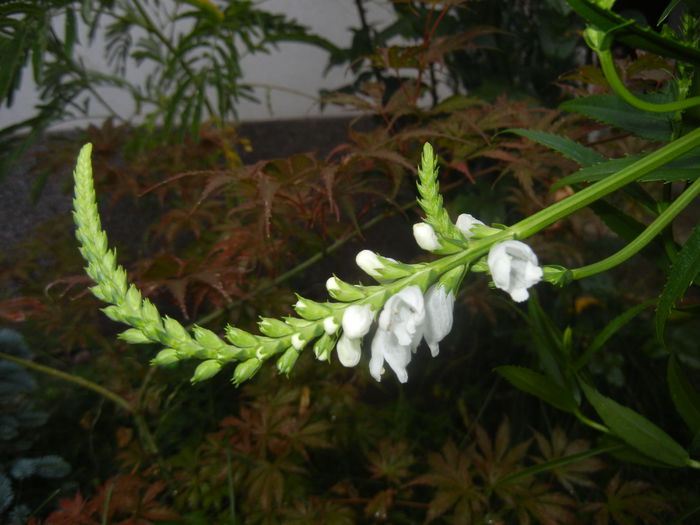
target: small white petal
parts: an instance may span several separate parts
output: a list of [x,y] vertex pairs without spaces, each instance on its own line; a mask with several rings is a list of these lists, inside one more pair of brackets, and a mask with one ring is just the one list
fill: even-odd
[[346,336],[352,338],[360,338],[367,334],[370,328],[373,318],[372,310],[369,305],[352,305],[347,307],[343,315],[342,322],[343,331]]
[[405,383],[408,378],[406,367],[410,362],[412,355],[410,348],[406,346],[398,344],[393,334],[385,330],[378,329],[373,339],[371,348],[372,356],[370,362],[370,372],[377,381],[380,381],[384,361],[386,361],[392,369],[401,383]]
[[348,337],[344,334],[339,340],[336,349],[337,356],[341,364],[346,367],[354,367],[359,363],[361,356],[361,339],[353,339]]
[[384,266],[375,253],[369,250],[361,250],[356,257],[356,263],[364,272],[373,277],[380,277],[379,270],[383,269]]
[[418,223],[413,225],[413,231],[414,237],[419,247],[427,251],[433,251],[439,249],[441,246],[435,231],[429,224],[423,223]]
[[333,316],[328,317],[324,318],[323,323],[324,331],[329,335],[333,335],[337,332],[339,328],[339,324],[335,320]]
[[474,235],[472,231],[471,231],[474,226],[481,225],[485,225],[483,222],[475,218],[470,214],[460,214],[457,219],[456,223],[456,227],[459,229],[466,239],[471,239]]
[[291,339],[291,343],[294,348],[299,351],[301,351],[307,342],[301,338],[299,333],[294,333]]
[[424,337],[429,347],[433,357],[437,356],[439,352],[439,343],[451,330],[453,323],[453,313],[455,298],[453,292],[447,293],[445,287],[439,284],[435,284],[427,292],[425,297],[426,309],[426,319],[424,333]]

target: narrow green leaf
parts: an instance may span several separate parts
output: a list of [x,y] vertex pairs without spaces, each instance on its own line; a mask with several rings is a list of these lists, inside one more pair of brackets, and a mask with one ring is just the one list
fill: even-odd
[[573,413],[577,408],[577,404],[573,395],[544,375],[528,368],[508,365],[509,366],[501,366],[493,369],[517,388],[537,397],[558,409],[566,412]]
[[689,457],[687,451],[660,428],[643,416],[636,412],[599,393],[595,388],[582,381],[580,383],[586,397],[603,421],[610,429],[612,433],[640,452],[669,466],[678,467],[685,466]]
[[681,249],[672,265],[668,279],[659,300],[656,312],[656,330],[659,341],[663,342],[665,325],[670,313],[676,302],[683,297],[688,287],[694,280],[700,271],[700,225],[695,227],[693,231]]
[[657,299],[651,299],[632,307],[616,317],[610,322],[597,334],[584,353],[578,358],[574,366],[577,370],[583,367],[598,350],[614,335],[626,324],[644,310],[655,303]]
[[673,355],[668,360],[667,375],[667,379],[670,395],[676,409],[690,430],[692,435],[697,435],[700,431],[700,396],[690,383],[677,360]]
[[582,145],[566,137],[541,131],[515,128],[506,130],[506,131],[523,136],[550,148],[558,152],[582,166],[588,166],[607,161],[607,159],[593,150]]
[[[675,113],[650,113],[633,107],[616,95],[601,94],[567,101],[559,105],[560,109],[582,114],[592,119],[611,126],[627,130],[643,138],[659,141],[669,141],[672,136],[672,123]],[[655,103],[668,102],[668,97],[660,94],[638,96],[644,100]]]
[[67,56],[72,56],[73,49],[74,45],[77,40],[76,17],[74,8],[70,6],[67,6],[65,11],[64,42],[64,51]]

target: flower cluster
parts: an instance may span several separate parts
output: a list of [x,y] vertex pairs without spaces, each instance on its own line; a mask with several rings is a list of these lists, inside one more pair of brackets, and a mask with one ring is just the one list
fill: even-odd
[[[419,286],[413,285],[402,289],[388,299],[379,315],[377,326],[371,345],[370,373],[379,382],[386,362],[396,374],[400,382],[405,383],[408,378],[406,368],[423,338],[427,342],[433,357],[439,353],[439,343],[451,330],[453,319],[454,293],[446,290],[443,284],[439,283],[434,285],[424,294]],[[352,305],[345,310],[342,321],[343,333],[338,343],[337,352],[340,362],[346,366],[354,366],[359,362],[361,355],[361,340],[368,332],[374,319],[375,314],[368,305]]]

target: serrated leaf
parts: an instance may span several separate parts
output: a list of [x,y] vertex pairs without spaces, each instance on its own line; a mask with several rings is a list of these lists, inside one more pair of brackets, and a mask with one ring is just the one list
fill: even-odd
[[507,380],[517,388],[533,395],[550,404],[560,410],[572,413],[577,409],[577,404],[573,395],[544,375],[528,368],[517,366],[499,366],[494,370]]
[[689,456],[686,450],[659,427],[640,414],[599,393],[595,388],[582,381],[580,383],[586,397],[595,410],[614,435],[618,437],[633,448],[654,460],[659,461],[669,466],[678,467],[686,466]]
[[[689,181],[697,179],[700,174],[700,154],[694,150],[666,164],[641,176],[638,180],[643,182],[658,181],[670,182],[680,180],[685,180]],[[555,190],[564,186],[577,184],[583,182],[596,182],[616,173],[641,159],[643,155],[632,155],[622,158],[610,159],[597,164],[585,167],[576,172],[564,177],[552,185],[551,189]]]
[[692,435],[700,434],[700,396],[690,383],[675,357],[671,356],[668,361],[667,374],[667,379],[670,395],[676,409],[690,430]]
[[696,226],[678,254],[673,264],[667,281],[659,300],[656,312],[656,330],[658,339],[663,343],[665,325],[669,315],[676,302],[683,297],[687,289],[700,271],[700,226]]
[[[628,104],[618,96],[602,94],[566,101],[558,107],[563,110],[582,114],[592,119],[608,125],[629,131],[643,138],[656,141],[669,141],[672,136],[672,123],[675,113],[651,113],[636,108]],[[654,96],[649,95],[645,96],[640,96],[643,100],[654,103],[667,102],[667,97],[662,95]]]
[[607,159],[593,150],[582,145],[568,138],[563,136],[541,131],[515,128],[506,131],[523,136],[550,148],[558,152],[582,166],[589,166],[607,161]]

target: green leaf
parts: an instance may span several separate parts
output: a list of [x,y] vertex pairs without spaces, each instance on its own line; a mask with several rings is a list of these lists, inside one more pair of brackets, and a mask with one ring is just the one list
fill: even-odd
[[667,281],[659,300],[656,312],[656,330],[658,339],[663,343],[665,325],[670,313],[676,302],[683,297],[687,289],[700,271],[700,226],[696,226],[678,254],[673,264]]
[[606,342],[626,324],[644,310],[655,303],[657,299],[651,299],[637,305],[629,309],[616,317],[610,322],[597,334],[584,353],[576,362],[574,366],[578,369],[584,366],[589,361],[593,354],[603,347]]
[[[615,40],[633,48],[640,49],[656,54],[700,65],[700,51],[695,47],[666,36],[662,36],[649,28],[642,27],[636,24],[627,25],[615,34]],[[601,30],[606,32],[625,23],[629,20],[588,0],[566,0],[571,7],[584,19]]]
[[[672,137],[672,123],[675,113],[651,113],[633,107],[616,95],[602,94],[567,101],[559,105],[560,109],[582,114],[592,119],[608,125],[630,131],[643,138],[658,141],[669,141]],[[667,102],[669,98],[663,95],[655,94],[653,95],[638,95],[641,99],[654,103]]]
[[689,457],[687,451],[660,428],[643,416],[636,412],[599,393],[596,389],[582,381],[580,383],[586,397],[603,421],[610,429],[612,433],[627,443],[633,448],[654,460],[659,461],[669,466],[682,467],[686,465]]
[[515,128],[506,130],[506,132],[514,133],[523,136],[559,152],[566,157],[576,162],[582,166],[589,166],[606,161],[607,159],[593,150],[582,145],[566,137],[541,131]]
[[[700,153],[692,151],[666,164],[653,170],[639,178],[640,182],[661,181],[668,182],[680,180],[685,180],[689,181],[697,179],[700,174]],[[572,174],[564,177],[552,185],[552,191],[564,186],[577,184],[583,182],[593,182],[601,180],[640,160],[644,155],[632,155],[622,158],[610,159],[594,165],[587,166]]]
[[573,395],[544,375],[528,368],[517,366],[499,366],[494,370],[507,380],[517,388],[537,397],[558,409],[566,412],[573,413],[577,408],[577,404]]
[[673,355],[668,360],[667,375],[667,379],[670,395],[676,409],[690,430],[692,435],[697,435],[700,431],[700,396],[690,383],[677,360]]

